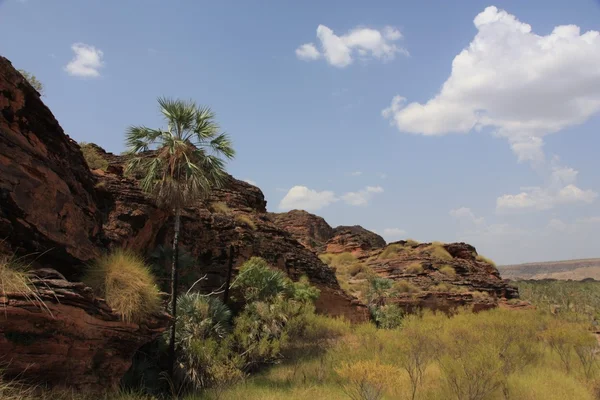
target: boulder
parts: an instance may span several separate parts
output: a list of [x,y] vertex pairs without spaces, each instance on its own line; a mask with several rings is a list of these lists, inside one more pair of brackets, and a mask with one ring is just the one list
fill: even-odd
[[358,225],[353,226],[339,226],[334,229],[331,238],[325,243],[325,253],[340,253],[349,252],[357,256],[360,256],[371,250],[380,249],[386,245],[386,241],[381,236]]

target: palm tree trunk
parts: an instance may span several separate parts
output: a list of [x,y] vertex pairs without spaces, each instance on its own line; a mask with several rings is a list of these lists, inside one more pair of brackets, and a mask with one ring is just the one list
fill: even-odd
[[178,243],[180,227],[180,223],[181,211],[179,207],[175,211],[175,221],[173,243],[173,255],[171,273],[171,311],[173,319],[170,332],[169,351],[169,375],[173,380],[173,374],[176,356],[175,353],[176,316],[177,306],[178,269]]
[[229,300],[229,293],[231,282],[233,266],[234,258],[234,246],[230,244],[230,250],[228,268],[224,293],[224,295],[223,302],[226,306]]

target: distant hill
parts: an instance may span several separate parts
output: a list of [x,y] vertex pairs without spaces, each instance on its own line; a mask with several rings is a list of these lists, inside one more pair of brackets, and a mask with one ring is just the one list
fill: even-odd
[[526,263],[524,264],[499,266],[498,268],[503,278],[515,280],[522,279],[536,279],[582,280],[586,278],[592,278],[600,281],[600,258],[586,259],[545,262]]

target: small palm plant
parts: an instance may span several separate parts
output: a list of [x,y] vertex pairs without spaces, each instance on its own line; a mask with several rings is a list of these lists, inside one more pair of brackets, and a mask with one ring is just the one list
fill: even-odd
[[[177,305],[178,265],[178,244],[181,214],[183,208],[194,204],[208,195],[213,188],[222,186],[226,182],[225,159],[232,159],[235,155],[230,138],[226,134],[221,133],[213,112],[207,107],[201,107],[192,101],[175,100],[167,98],[158,98],[160,110],[167,124],[166,129],[153,129],[142,126],[131,126],[126,133],[126,142],[130,157],[125,171],[138,174],[141,178],[140,184],[143,191],[151,195],[159,206],[172,210],[174,217],[173,255],[171,273],[171,313],[176,319]],[[176,324],[171,327],[169,348],[171,374],[175,358],[175,342]]]

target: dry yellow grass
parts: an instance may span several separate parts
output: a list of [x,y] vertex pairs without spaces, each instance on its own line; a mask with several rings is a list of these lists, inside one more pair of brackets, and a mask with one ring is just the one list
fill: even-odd
[[445,264],[446,265],[442,265],[439,269],[440,272],[449,277],[455,277],[456,275],[456,271],[452,266]]
[[394,281],[393,287],[397,292],[402,293],[407,293],[411,294],[413,293],[417,293],[421,291],[421,289],[412,283],[406,280],[400,280],[395,282]]
[[253,230],[257,229],[256,223],[247,215],[243,214],[239,214],[235,216],[235,220],[239,223],[243,224],[247,226]]
[[477,261],[484,262],[491,265],[495,267],[496,266],[495,262],[488,258],[487,258],[482,255],[477,255],[476,258]]
[[406,267],[405,272],[413,274],[418,274],[423,273],[424,270],[421,263],[419,262],[413,262]]
[[6,255],[0,255],[0,295],[6,296],[7,293],[17,294],[23,297],[49,312],[48,308],[40,297],[37,290],[31,280],[31,275],[27,266],[20,263],[10,256]]
[[425,249],[424,251],[433,257],[443,260],[448,261],[452,260],[452,257],[444,247],[439,243],[441,242],[434,242]]
[[224,214],[228,214],[232,211],[231,210],[224,202],[214,202],[210,204],[210,210],[215,213]]
[[130,251],[119,249],[102,256],[90,265],[82,281],[94,289],[97,295],[104,298],[109,306],[127,322],[138,322],[159,311],[161,307],[160,293],[153,276],[141,257]]
[[89,143],[81,142],[80,147],[85,160],[89,168],[93,170],[97,169],[106,170],[108,167],[108,161],[102,157],[96,149]]
[[381,259],[387,259],[392,258],[397,254],[404,250],[404,246],[401,244],[395,243],[397,244],[391,244],[387,246],[386,247],[380,254],[379,257]]

